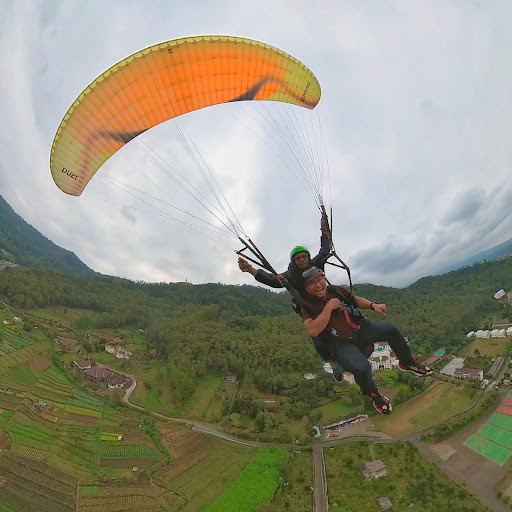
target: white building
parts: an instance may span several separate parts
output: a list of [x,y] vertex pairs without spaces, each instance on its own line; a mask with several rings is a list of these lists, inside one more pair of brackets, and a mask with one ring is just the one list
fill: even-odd
[[468,332],[466,336],[467,338],[471,338],[476,336],[476,332],[475,331],[472,331]]
[[505,292],[504,289],[501,289],[494,294],[494,298],[496,299],[500,299],[505,296]]
[[455,373],[455,371],[463,367],[464,365],[464,359],[462,358],[453,358],[445,367],[440,370],[440,373],[443,374],[448,375],[453,377]]
[[457,378],[466,379],[470,379],[482,381],[483,379],[483,371],[478,369],[474,369],[463,367],[458,369],[454,372],[454,376]]
[[382,370],[391,369],[392,367],[392,360],[390,356],[386,355],[380,355],[376,357],[372,357],[370,361],[372,367],[372,371],[378,371]]
[[369,359],[372,369],[372,371],[377,371],[389,369],[393,367],[398,365],[398,359],[391,356],[391,349],[390,345],[386,342],[380,342],[374,344],[374,350],[370,356]]
[[506,332],[507,336],[512,336],[512,327],[508,327],[510,328],[507,328]]
[[506,333],[505,329],[493,329],[491,332],[491,337],[495,338],[499,338],[506,337]]

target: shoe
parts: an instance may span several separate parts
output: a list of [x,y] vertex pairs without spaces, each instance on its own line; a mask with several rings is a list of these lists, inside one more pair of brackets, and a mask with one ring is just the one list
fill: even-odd
[[420,377],[423,377],[431,375],[435,372],[429,367],[418,363],[415,355],[413,355],[413,362],[408,365],[404,365],[400,362],[398,366],[401,371],[406,371]]
[[343,372],[339,366],[338,365],[334,366],[331,365],[333,372],[332,374],[335,381],[339,383],[343,382],[344,378],[344,376]]
[[388,398],[382,395],[378,392],[373,392],[369,395],[373,403],[374,408],[381,414],[390,414],[392,411],[392,407],[390,403]]

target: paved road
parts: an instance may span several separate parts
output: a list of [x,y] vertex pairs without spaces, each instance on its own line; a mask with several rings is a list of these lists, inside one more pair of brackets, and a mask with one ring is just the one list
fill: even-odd
[[[401,441],[412,440],[420,452],[437,466],[455,482],[469,489],[480,501],[494,512],[510,512],[510,508],[499,500],[492,491],[483,493],[483,489],[470,488],[466,481],[461,478],[443,462],[428,445],[417,439],[418,435],[426,434],[434,430],[436,425],[424,430],[395,438],[394,439],[380,432],[339,439],[322,443],[313,444],[314,484],[314,512],[328,512],[328,503],[327,484],[323,454],[323,447],[331,446],[364,440],[369,442],[388,443]],[[137,384],[135,376],[126,375],[132,379],[132,383],[123,396],[123,401],[128,406],[162,420],[171,421],[189,426],[194,431],[218,437],[227,441],[254,447],[267,446],[276,446],[276,444],[247,441],[218,431],[214,425],[178,418],[171,417],[160,413],[150,411],[133,403],[129,399]],[[481,399],[490,388],[490,386],[479,398],[470,410],[477,406]],[[500,390],[500,395],[506,391]],[[291,445],[278,445],[282,446],[293,446]]]
[[314,480],[314,512],[328,512],[327,485],[325,474],[325,468],[323,452],[323,448],[321,444],[315,444],[313,447]]

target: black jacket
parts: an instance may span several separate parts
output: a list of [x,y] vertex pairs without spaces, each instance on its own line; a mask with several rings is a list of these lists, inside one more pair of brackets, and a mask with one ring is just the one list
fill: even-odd
[[[296,290],[305,298],[309,298],[309,294],[305,290],[303,284],[302,273],[308,268],[314,266],[321,269],[323,272],[326,259],[330,252],[329,239],[327,235],[322,234],[321,239],[321,247],[319,252],[315,257],[310,260],[310,263],[306,269],[300,269],[293,260],[291,260],[287,270],[281,274],[290,284]],[[261,283],[274,288],[282,288],[283,286],[280,280],[274,275],[261,269],[258,269],[255,279]]]

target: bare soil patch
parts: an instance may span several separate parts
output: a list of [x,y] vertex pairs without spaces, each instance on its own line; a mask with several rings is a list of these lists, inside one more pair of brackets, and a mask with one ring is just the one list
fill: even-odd
[[3,432],[0,436],[0,449],[4,449],[7,447],[9,440],[9,436],[7,432]]
[[64,417],[69,420],[70,420],[75,423],[78,423],[90,425],[96,425],[100,423],[100,418],[93,417],[89,416],[72,414],[73,413],[66,413]]
[[167,479],[171,479],[194,465],[205,457],[219,444],[219,439],[212,437],[205,438],[186,429],[175,429],[159,427],[162,442],[169,452],[171,456],[172,460],[168,469],[163,472],[162,476]]
[[21,368],[30,370],[31,371],[43,371],[47,369],[51,366],[52,362],[51,358],[49,356],[41,355],[41,356],[30,359],[22,363]]
[[3,401],[5,400],[0,400],[0,408],[6,410],[16,410],[16,409],[19,404],[13,402]]
[[122,435],[126,442],[142,442],[146,441],[146,437],[144,435],[132,433],[127,433]]
[[135,467],[144,468],[149,467],[153,462],[154,464],[154,459],[150,457],[140,457],[136,458],[100,458],[100,467],[123,468],[131,468]]

